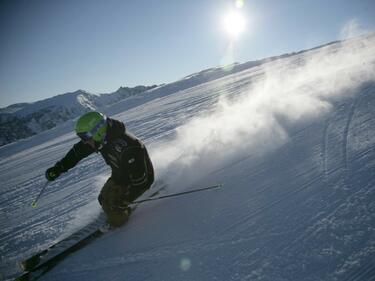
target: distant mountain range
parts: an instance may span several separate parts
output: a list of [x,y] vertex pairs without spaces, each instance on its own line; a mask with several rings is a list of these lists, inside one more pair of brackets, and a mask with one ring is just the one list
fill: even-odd
[[88,111],[95,110],[100,110],[126,99],[156,87],[156,86],[138,86],[133,88],[121,87],[114,93],[97,95],[81,90],[76,91],[71,93],[67,93],[43,100],[32,103],[20,103],[11,105],[5,108],[0,108],[0,146],[4,145],[39,133],[52,128],[61,123],[74,118]]

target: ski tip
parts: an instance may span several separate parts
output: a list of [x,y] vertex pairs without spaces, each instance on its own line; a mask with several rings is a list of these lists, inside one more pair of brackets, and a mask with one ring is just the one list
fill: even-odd
[[37,208],[37,206],[38,206],[36,202],[32,202],[31,207],[33,208]]
[[37,266],[40,261],[40,257],[38,256],[34,256],[30,258],[19,263],[20,266],[23,271],[28,271],[32,269]]

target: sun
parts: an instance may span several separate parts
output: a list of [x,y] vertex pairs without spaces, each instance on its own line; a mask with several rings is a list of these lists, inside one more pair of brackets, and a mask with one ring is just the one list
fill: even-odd
[[230,37],[235,39],[239,37],[244,31],[246,26],[246,20],[244,16],[237,10],[232,10],[224,17],[223,22],[223,27],[226,32]]

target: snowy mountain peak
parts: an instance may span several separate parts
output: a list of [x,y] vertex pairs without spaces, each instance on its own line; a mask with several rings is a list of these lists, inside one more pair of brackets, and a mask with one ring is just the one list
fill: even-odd
[[84,90],[79,90],[62,94],[56,96],[32,103],[22,103],[9,106],[0,110],[0,146],[41,132],[52,128],[61,123],[78,116],[88,111],[98,110],[102,110],[106,107],[137,94],[144,92],[154,87],[138,86],[134,88],[122,87],[114,93],[97,95],[88,92]]

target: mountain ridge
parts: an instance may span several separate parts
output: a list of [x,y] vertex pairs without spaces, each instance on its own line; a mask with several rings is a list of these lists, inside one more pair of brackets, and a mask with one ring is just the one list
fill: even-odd
[[115,103],[157,87],[155,86],[138,86],[133,88],[121,87],[114,93],[97,95],[81,90],[58,95],[56,96],[32,103],[20,103],[9,106],[0,110],[0,145],[4,145],[22,139],[26,138],[52,128],[66,121],[74,118],[88,111],[95,110],[100,110]]

